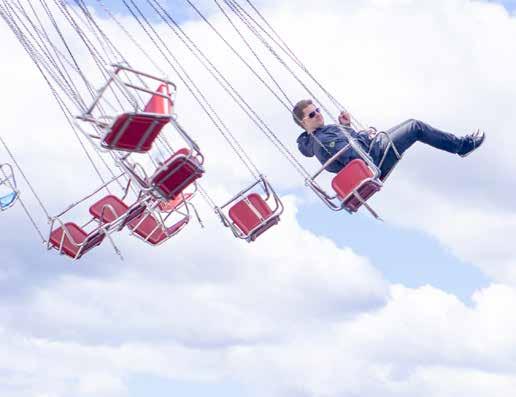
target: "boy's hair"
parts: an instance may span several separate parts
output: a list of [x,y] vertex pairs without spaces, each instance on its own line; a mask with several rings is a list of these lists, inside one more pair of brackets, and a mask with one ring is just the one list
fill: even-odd
[[306,107],[314,103],[309,99],[305,99],[298,102],[297,102],[292,111],[293,118],[295,122],[295,123],[302,127],[302,120],[304,116],[304,112],[303,112]]

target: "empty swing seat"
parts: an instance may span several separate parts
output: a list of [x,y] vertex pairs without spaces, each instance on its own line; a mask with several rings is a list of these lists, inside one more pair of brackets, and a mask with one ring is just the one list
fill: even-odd
[[109,149],[132,152],[146,153],[150,150],[154,141],[164,127],[171,119],[171,115],[164,115],[148,113],[123,113],[117,117],[102,140],[102,146]]
[[117,197],[113,195],[109,195],[104,197],[92,205],[89,209],[90,214],[96,219],[105,223],[112,223],[120,219],[120,224],[116,226],[118,230],[122,229],[130,222],[143,214],[146,207],[144,204],[137,204],[130,207]]
[[151,214],[147,213],[131,221],[128,226],[133,232],[152,245],[157,245],[176,234],[188,223],[190,218],[186,216],[171,226],[169,227],[165,227]]
[[260,235],[271,227],[279,222],[279,215],[274,215],[273,212],[265,200],[257,193],[252,193],[247,196],[238,202],[229,209],[229,216],[234,223],[242,232],[248,240],[253,241]]
[[18,197],[18,193],[16,192],[12,192],[4,196],[0,197],[0,209],[3,210],[7,209],[12,206]]
[[166,200],[171,200],[175,198],[187,187],[197,179],[201,177],[204,172],[202,165],[195,157],[191,156],[188,149],[183,148],[170,157],[157,171],[151,179],[151,186]]
[[381,184],[374,179],[374,175],[372,171],[362,159],[354,159],[345,166],[332,180],[332,186],[337,194],[338,198],[342,201],[345,208],[352,212],[356,212],[360,206],[376,192],[381,189]]
[[[105,233],[101,231],[97,230],[89,234],[87,233],[80,227],[74,223],[65,223],[64,225],[52,231],[50,235],[49,242],[53,247],[61,253],[66,255],[74,259],[78,259],[93,248],[101,244],[105,237]],[[73,241],[68,237],[70,236],[73,240]]]

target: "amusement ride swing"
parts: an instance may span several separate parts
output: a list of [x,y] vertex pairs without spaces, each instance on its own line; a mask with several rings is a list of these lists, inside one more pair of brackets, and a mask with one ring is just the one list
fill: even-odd
[[[148,153],[155,140],[159,140],[162,147],[158,152],[172,152],[171,145],[161,131],[167,125],[178,124],[173,122],[171,89],[176,87],[168,80],[133,70],[127,65],[115,65],[112,72],[105,66],[109,57],[108,48],[119,58],[123,59],[84,7],[80,7],[84,12],[82,23],[93,31],[89,36],[79,26],[77,10],[70,8],[63,2],[56,2],[57,8],[79,36],[103,76],[107,77],[108,81],[96,97],[93,91],[91,83],[87,80],[48,5],[42,1],[43,11],[40,15],[46,15],[63,45],[63,50],[54,44],[34,8],[29,2],[31,16],[21,3],[13,4],[4,1],[0,8],[0,13],[45,78],[53,94],[81,144],[78,132],[84,133],[94,144],[97,154],[113,177],[106,182],[83,145],[83,148],[103,183],[100,187],[56,216],[51,217],[39,198],[31,187],[50,223],[49,239],[43,239],[49,248],[74,259],[78,259],[91,249],[101,244],[113,232],[122,230],[126,225],[134,235],[153,245],[160,244],[182,229],[190,220],[190,207],[197,213],[190,202],[194,194],[184,192],[187,187],[203,174],[202,157],[197,146],[179,125],[175,126],[192,150],[181,149],[156,164],[159,155],[149,156],[156,167],[150,177],[146,176],[144,167],[131,159],[132,153]],[[89,211],[92,218],[81,226],[63,219],[70,210],[87,201],[105,188],[109,194],[91,205]],[[83,82],[93,99],[93,104],[87,108],[81,92],[72,76]],[[100,151],[105,151],[124,172],[117,176],[100,156]],[[111,185],[115,183],[122,187],[124,179],[127,183],[122,198],[110,193]],[[131,190],[137,199],[130,205],[126,205],[123,200]],[[165,223],[173,213],[182,217],[170,226]],[[151,88],[144,79],[160,82],[157,91]],[[126,82],[119,77],[121,73],[134,74]],[[80,114],[74,122],[73,109],[78,109]],[[95,48],[102,48],[105,52],[105,60]],[[142,93],[150,98],[145,102]],[[93,44],[95,39],[104,42]],[[169,200],[175,200],[174,205],[170,205]]]
[[[108,219],[116,219],[129,216],[130,219],[124,222],[133,233],[152,245],[159,245],[180,231],[190,220],[189,207],[194,208],[190,201],[194,193],[184,192],[192,183],[196,191],[195,181],[204,174],[203,164],[204,158],[197,144],[184,130],[175,119],[172,96],[175,87],[173,83],[130,68],[123,65],[113,65],[114,69],[105,85],[100,89],[92,104],[78,119],[86,122],[98,130],[96,135],[88,134],[85,128],[81,127],[84,133],[99,141],[101,147],[111,152],[119,165],[137,186],[140,193],[146,199],[129,206],[121,199],[111,194],[104,197],[90,208],[90,212],[96,219],[100,219],[105,206],[110,208]],[[150,177],[143,166],[131,158],[131,153],[147,153],[162,130],[168,124],[173,125],[189,147],[177,150],[155,167]],[[135,104],[132,112],[127,112],[114,116],[94,112],[103,109],[101,103],[105,94],[112,84],[122,88]],[[121,71],[140,77],[158,81],[159,85],[155,91],[149,91],[147,87],[138,86],[120,78]],[[141,111],[131,90],[139,91],[152,95]],[[164,222],[174,212],[184,215],[178,220],[167,227]],[[164,219],[160,219],[159,212],[167,213]]]
[[[354,213],[363,205],[376,219],[380,219],[376,213],[366,201],[376,192],[379,191],[388,175],[381,175],[380,169],[391,150],[397,161],[402,157],[388,134],[382,131],[376,133],[375,140],[383,135],[389,142],[378,165],[375,164],[369,155],[374,139],[367,153],[345,129],[341,128],[342,132],[348,141],[347,145],[334,155],[314,174],[309,174],[306,170],[285,147],[274,133],[264,131],[271,141],[287,158],[305,180],[305,184],[331,209],[335,211],[345,210],[350,213]],[[332,114],[302,80],[298,76],[274,48],[273,44],[291,60],[311,81],[315,83],[336,107],[339,111],[346,110],[321,84],[310,72],[296,56],[250,0],[245,0],[250,7],[262,22],[257,21],[237,0],[223,0],[226,6],[236,17],[252,34],[295,79],[307,93],[319,103],[325,112],[331,116]],[[233,21],[218,0],[214,0],[219,9],[284,97],[286,101],[267,83],[213,26],[190,0],[185,0],[259,80],[290,113],[293,105],[284,90],[268,69],[253,47]],[[330,194],[326,189],[322,188],[316,180],[326,168],[338,160],[339,156],[353,149],[359,157],[349,162],[333,179],[331,185],[334,192]],[[358,130],[364,129],[358,121],[352,118],[352,127]],[[327,150],[321,142],[316,142],[322,147]],[[333,120],[337,123],[336,119],[332,116]]]
[[[150,24],[140,8],[133,0],[124,1],[124,5],[142,28],[152,44],[157,48],[161,55],[181,80],[224,139],[251,175],[254,180],[250,185],[246,186],[223,205],[217,205],[212,198],[204,190],[202,194],[218,215],[224,226],[229,227],[232,231],[235,237],[251,242],[271,227],[277,224],[283,211],[283,204],[266,177],[261,173],[248,154],[215,110],[194,80],[177,59],[162,38]],[[210,73],[217,81],[217,71],[210,61],[165,9],[157,1],[147,2],[185,46]],[[129,39],[134,40],[130,34]],[[117,19],[111,16],[118,23]]]
[[20,193],[17,187],[16,181],[12,166],[8,163],[0,164],[0,211],[4,211],[10,208],[15,204],[19,197]]
[[[159,245],[183,229],[190,222],[192,210],[202,225],[192,201],[197,192],[210,204],[224,225],[232,230],[235,237],[251,242],[279,221],[283,208],[280,198],[215,110],[202,91],[134,0],[121,0],[149,39],[143,47],[108,9],[101,0],[96,0],[127,36],[164,77],[161,66],[168,64],[251,174],[253,181],[221,205],[217,205],[197,181],[204,173],[204,156],[197,144],[179,123],[175,111],[176,85],[166,78],[134,69],[125,59],[103,30],[83,0],[74,0],[74,7],[65,0],[54,0],[53,8],[43,0],[39,12],[32,3],[14,2],[0,1],[0,14],[40,71],[102,183],[95,191],[73,204],[56,216],[51,217],[31,186],[50,223],[49,238],[44,240],[48,247],[76,260],[108,238],[114,244],[110,234],[126,229],[150,245]],[[400,154],[391,140],[378,166],[346,129],[341,129],[349,144],[333,155],[316,173],[309,173],[273,130],[249,104],[233,85],[180,26],[158,0],[144,0],[153,11],[196,58],[222,88],[304,179],[306,185],[332,210],[356,212],[362,205],[379,218],[366,201],[376,192],[380,190],[387,176],[380,173],[381,166],[390,150],[399,160]],[[250,0],[246,0],[250,10],[235,0],[213,0],[217,7],[272,81],[273,85],[267,82],[214,26],[190,0],[184,0],[236,56],[290,113],[294,104],[226,10],[229,10],[292,76],[311,97],[316,100],[327,114],[332,114],[287,63],[292,62],[323,92],[338,110],[346,110],[313,76],[290,49]],[[351,149],[358,155],[337,173],[331,182],[332,194],[317,182],[321,172]],[[20,198],[12,170],[8,164],[2,166],[2,184],[10,183],[14,190],[0,198],[1,210],[9,208]],[[91,218],[81,226],[63,219],[70,211],[105,190],[109,193],[90,203],[88,211]],[[91,77],[87,79],[84,67],[77,62],[75,54],[84,49],[104,82],[100,90],[94,90]],[[82,142],[86,138],[111,177],[106,179]],[[171,129],[186,143],[174,149],[169,139]],[[65,27],[78,36],[80,49],[66,39]],[[156,62],[147,50],[150,44],[160,52],[160,61]],[[353,117],[350,125],[356,129],[364,129]],[[117,185],[122,189],[118,195],[110,191]],[[390,140],[386,132],[378,132],[375,139],[383,135]],[[56,11],[61,14],[59,22],[52,13]],[[121,172],[114,172],[110,163],[114,164]]]
[[[54,5],[61,17],[77,35],[106,82],[100,90],[96,91],[72,51],[76,45],[69,43],[49,4],[41,1],[42,10],[36,10],[33,4],[0,2],[0,14],[40,71],[102,183],[96,190],[69,206],[56,216],[51,216],[31,185],[26,180],[48,219],[50,226],[49,238],[45,238],[33,221],[47,247],[73,259],[78,259],[108,238],[120,256],[110,234],[126,228],[149,244],[158,245],[177,233],[189,222],[191,208],[201,222],[191,201],[197,191],[211,204],[225,226],[230,227],[236,237],[252,242],[262,233],[277,223],[284,206],[266,178],[260,173],[188,75],[192,86],[198,91],[198,95],[193,94],[210,116],[215,125],[253,175],[255,181],[243,189],[223,205],[217,206],[196,180],[204,174],[204,158],[197,145],[179,124],[173,109],[176,86],[167,79],[135,70],[127,63],[97,23],[83,1],[75,0],[76,7],[71,7],[65,0],[56,0]],[[69,212],[106,189],[110,193],[89,205],[90,219],[81,225],[67,220]],[[171,125],[187,143],[187,147],[174,150],[162,130]],[[88,138],[111,177],[107,182],[79,136]],[[146,155],[153,165],[150,169],[134,159],[134,155]],[[117,175],[106,161],[105,154],[124,172]],[[183,216],[171,225],[164,223],[172,213]],[[122,187],[122,194],[112,194],[110,190],[114,184]],[[158,84],[157,90],[144,80],[151,80]],[[126,204],[130,192],[137,197]],[[92,97],[91,105],[86,105],[87,95]],[[48,25],[54,29],[51,34],[47,30]],[[150,58],[151,63],[160,70],[159,66]],[[46,15],[49,21],[41,22]]]

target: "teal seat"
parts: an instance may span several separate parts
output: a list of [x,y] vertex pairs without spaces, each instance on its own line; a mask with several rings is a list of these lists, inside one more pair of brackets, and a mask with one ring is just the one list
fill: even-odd
[[12,192],[4,196],[0,197],[0,208],[1,210],[5,210],[12,206],[18,197],[18,193],[16,192]]

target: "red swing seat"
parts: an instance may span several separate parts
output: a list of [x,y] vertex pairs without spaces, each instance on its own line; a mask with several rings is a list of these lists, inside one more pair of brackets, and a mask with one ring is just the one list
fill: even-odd
[[102,146],[109,149],[143,153],[148,152],[151,148],[154,141],[166,124],[171,121],[173,105],[169,85],[162,83],[159,86],[146,105],[143,113],[124,113],[118,116],[113,123],[108,132],[102,139]]
[[354,159],[345,166],[332,180],[332,186],[338,197],[343,203],[344,207],[351,212],[356,212],[362,204],[370,198],[373,194],[381,189],[381,184],[375,180],[373,171],[369,168],[363,160],[359,159]]
[[[49,238],[49,243],[57,250],[61,253],[66,255],[73,259],[79,259],[86,253],[93,248],[101,244],[106,235],[103,231],[97,230],[94,231],[89,234],[76,224],[69,222],[52,231]],[[72,240],[67,236],[71,236]]]
[[188,215],[169,227],[164,227],[151,213],[147,213],[131,221],[128,226],[133,232],[152,245],[158,245],[179,232],[189,221]]
[[148,113],[123,113],[117,117],[102,140],[101,145],[108,149],[132,152],[144,153],[150,150],[154,141],[164,127],[171,119],[171,115],[163,115]]
[[204,172],[202,165],[195,157],[191,156],[188,149],[184,148],[179,150],[167,160],[156,172],[151,179],[151,186],[166,200],[171,200],[177,197],[182,191],[196,180],[201,177]]
[[117,230],[121,230],[133,220],[141,216],[146,208],[145,204],[138,204],[130,207],[117,197],[113,195],[109,195],[104,197],[92,205],[89,209],[90,214],[96,219],[105,223],[112,223],[121,218],[121,222],[117,226]]
[[130,208],[121,200],[117,197],[112,195],[108,195],[91,206],[89,210],[91,215],[98,220],[102,220],[106,223],[111,223],[124,216],[123,220],[117,228],[119,230],[126,226],[143,239],[153,245],[157,245],[164,241],[179,231],[182,227],[188,223],[188,217],[184,218],[173,225],[169,227],[164,227],[151,213],[144,213],[146,206],[143,204],[137,205]]
[[257,193],[251,193],[231,207],[228,212],[229,216],[234,223],[244,234],[249,241],[253,241],[260,235],[270,228],[278,223],[280,218],[279,215],[273,215],[273,212],[265,200]]

